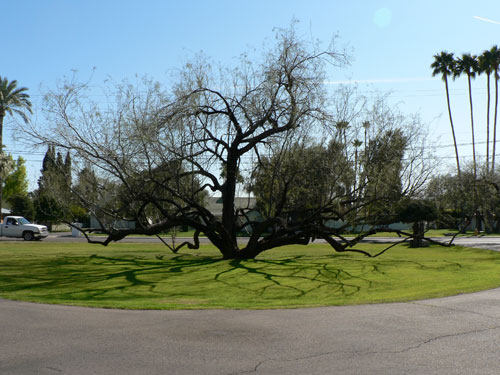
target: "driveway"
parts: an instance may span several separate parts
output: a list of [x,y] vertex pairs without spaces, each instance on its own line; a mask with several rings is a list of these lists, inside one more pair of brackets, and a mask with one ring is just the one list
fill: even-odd
[[500,289],[439,299],[403,303],[287,310],[239,311],[124,311],[35,304],[0,300],[0,374],[20,375],[157,374],[262,374],[427,374],[498,374],[500,366]]

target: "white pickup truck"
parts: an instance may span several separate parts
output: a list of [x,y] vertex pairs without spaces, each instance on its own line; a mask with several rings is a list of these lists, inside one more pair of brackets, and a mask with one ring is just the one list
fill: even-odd
[[31,224],[28,220],[23,217],[19,216],[8,216],[4,218],[4,224],[0,224],[0,236],[8,237],[21,238],[27,241],[36,240],[47,237],[48,235],[48,231],[46,226]]

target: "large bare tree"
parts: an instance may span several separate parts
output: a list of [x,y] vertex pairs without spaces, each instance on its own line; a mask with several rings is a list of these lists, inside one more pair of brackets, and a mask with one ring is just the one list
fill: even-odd
[[[313,206],[299,206],[300,212],[282,209],[274,215],[264,215],[255,221],[248,214],[251,208],[237,207],[234,202],[239,190],[249,185],[256,165],[263,165],[277,149],[283,153],[306,136],[335,142],[339,137],[336,123],[344,120],[330,110],[325,83],[326,72],[347,62],[346,55],[338,51],[334,45],[321,49],[319,43],[302,41],[293,27],[277,31],[274,45],[265,52],[260,60],[243,58],[235,69],[213,67],[205,57],[198,57],[182,68],[168,92],[155,83],[147,80],[138,85],[121,84],[105,104],[90,101],[94,93],[85,85],[71,81],[46,96],[48,127],[47,132],[31,131],[38,142],[69,150],[72,154],[72,167],[86,171],[89,181],[81,180],[71,188],[78,204],[84,206],[98,219],[107,237],[99,242],[105,245],[133,234],[155,235],[180,225],[189,226],[195,229],[193,240],[178,245],[174,251],[186,245],[191,248],[199,247],[199,236],[202,232],[220,251],[225,259],[253,258],[265,250],[291,244],[307,244],[316,238],[323,238],[337,251],[360,251],[353,246],[375,229],[360,234],[355,240],[345,241],[340,230],[329,225],[332,221],[343,220],[361,210],[370,201],[381,199],[373,195],[368,198],[353,194],[353,189],[361,189],[373,176],[367,176],[361,185],[345,181],[339,167],[352,174],[353,166],[347,166],[353,142],[346,142],[347,133],[362,127],[352,123],[348,129],[341,129],[343,142],[336,143],[342,164],[325,163],[325,167],[333,165],[343,189],[323,187],[330,193]],[[205,207],[204,200],[207,193],[221,197],[223,214],[219,217]],[[411,178],[414,186],[421,184],[411,177],[417,174],[415,159],[410,162],[396,172]],[[251,228],[251,235],[245,244],[238,243],[238,234],[244,227]],[[135,227],[120,228],[117,223],[124,220],[135,223]]]

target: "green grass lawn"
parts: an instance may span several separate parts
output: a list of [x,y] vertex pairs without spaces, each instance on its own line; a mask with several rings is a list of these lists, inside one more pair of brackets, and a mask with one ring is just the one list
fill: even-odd
[[[171,254],[162,244],[112,244],[106,247],[81,243],[3,242],[0,247],[0,297],[16,300],[86,306],[135,309],[197,309],[216,308],[243,309],[288,308],[404,301],[464,293],[500,286],[500,253],[459,247],[449,248],[435,246],[419,249],[412,249],[400,244],[378,258],[372,259],[356,254],[336,253],[326,245],[289,246],[264,253],[255,260],[239,261],[222,261],[218,252],[211,246],[177,255]],[[382,245],[364,244],[360,248],[380,251]]]

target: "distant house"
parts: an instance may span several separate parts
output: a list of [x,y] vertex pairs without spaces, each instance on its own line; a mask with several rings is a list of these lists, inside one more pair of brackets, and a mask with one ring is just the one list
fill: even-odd
[[[205,206],[215,217],[220,219],[222,216],[222,210],[223,204],[222,197],[208,197],[205,202],[206,202]],[[251,210],[255,209],[256,201],[255,197],[235,197],[234,205],[236,209],[247,209]]]
[[[247,213],[249,220],[259,220],[260,216],[254,209],[257,200],[253,197],[235,197],[235,209],[249,209]],[[218,219],[222,219],[222,208],[223,206],[221,197],[208,197],[205,201],[205,207]],[[131,229],[135,228],[135,222],[131,220],[130,221],[122,220],[117,220],[110,223],[113,228],[120,229],[124,229],[126,228]],[[95,216],[91,215],[90,220],[90,228],[96,229],[98,230],[102,228]],[[250,229],[246,228],[247,232]]]
[[[106,223],[105,225],[111,227],[115,229],[135,229],[136,225],[135,226],[135,221],[131,220],[130,221],[122,220],[115,220],[110,223]],[[94,215],[90,215],[90,228],[94,229],[95,230],[101,230],[102,226]]]
[[[260,213],[255,209],[256,201],[255,197],[235,197],[234,206],[236,210],[244,209],[246,217],[240,216],[240,225],[248,221],[261,221],[262,217]],[[206,199],[206,203],[205,207],[218,219],[222,218],[223,201],[221,197],[210,197]],[[252,232],[252,228],[249,224],[242,227],[241,232],[249,234]]]

